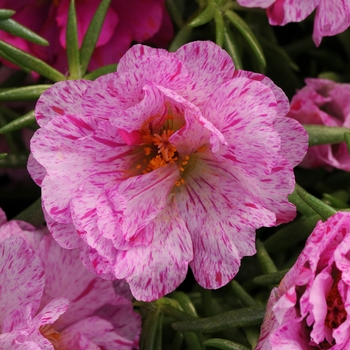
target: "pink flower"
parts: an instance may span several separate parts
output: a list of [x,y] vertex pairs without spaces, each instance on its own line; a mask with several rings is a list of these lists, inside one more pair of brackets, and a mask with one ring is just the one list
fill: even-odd
[[131,301],[115,292],[112,282],[104,280],[88,272],[80,262],[78,250],[67,250],[60,247],[44,229],[37,229],[27,223],[19,221],[11,221],[7,223],[4,214],[0,209],[0,284],[1,288],[0,301],[0,348],[4,350],[51,349],[74,349],[81,350],[98,348],[131,350],[137,342],[140,325],[140,317],[132,311]]
[[298,349],[303,350],[330,349],[337,350],[350,348],[350,319],[348,315],[350,311],[350,262],[349,258],[350,246],[350,213],[343,213],[339,212],[324,222],[319,221],[306,243],[305,247],[294,265],[281,282],[278,288],[272,290],[268,303],[267,310],[261,330],[261,334],[256,350],[266,350],[270,349],[287,350]]
[[316,8],[316,13],[314,23],[313,39],[316,45],[319,46],[323,37],[326,36],[331,36],[344,32],[350,25],[350,0],[236,0],[241,5],[247,7],[257,7],[266,8],[270,25],[284,25],[291,22],[300,22],[312,13]]
[[[170,18],[165,8],[164,0],[130,0],[126,1],[112,0],[105,19],[96,48],[89,66],[90,71],[105,65],[117,63],[122,56],[131,46],[132,41],[141,42],[147,41],[161,47],[166,47],[173,35],[173,30]],[[0,31],[0,39],[13,45],[45,61],[66,74],[68,68],[65,54],[67,18],[70,0],[53,1],[49,0],[38,1],[34,0],[20,1],[0,0],[0,8],[12,9],[17,12],[12,18],[48,40],[51,46],[45,47],[30,43],[23,39],[11,35],[5,32]],[[80,46],[89,24],[100,2],[93,0],[75,0],[78,26],[78,40]]]
[[[291,108],[288,116],[295,119],[304,124],[313,124],[330,126],[335,127],[350,127],[350,84],[343,84],[324,79],[312,79],[310,78],[305,80],[306,86],[299,91],[292,99],[291,104]],[[350,171],[350,156],[345,142],[339,144],[314,146],[310,147],[301,165],[307,168],[312,168],[322,166],[329,169],[334,168]]]
[[255,228],[293,220],[296,208],[286,199],[295,186],[292,168],[303,158],[307,147],[307,135],[299,123],[285,116],[289,106],[285,94],[267,78],[261,75],[248,72],[235,72],[230,55],[210,41],[189,43],[173,53],[140,45],[133,46],[120,61],[117,72],[103,76],[95,81],[67,81],[56,84],[42,95],[36,106],[36,118],[41,127],[34,136],[31,143],[32,154],[28,164],[31,175],[42,188],[43,205],[48,226],[56,240],[65,248],[80,248],[83,262],[91,270],[106,278],[127,280],[136,299],[149,300],[155,299],[175,289],[185,278],[189,263],[198,282],[205,288],[218,288],[230,281],[237,273],[242,256],[255,254]]

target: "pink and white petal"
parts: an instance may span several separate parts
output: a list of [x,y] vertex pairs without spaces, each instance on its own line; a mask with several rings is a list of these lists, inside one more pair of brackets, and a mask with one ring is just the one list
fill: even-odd
[[176,181],[181,176],[178,167],[174,164],[167,165],[145,174],[129,178],[106,190],[106,194],[113,206],[114,212],[114,217],[118,222],[120,226],[120,234],[124,237],[126,241],[130,241],[152,221],[168,204],[170,193]]
[[312,329],[310,336],[313,341],[318,344],[323,342],[326,337],[327,340],[327,327],[325,323],[327,312],[327,297],[331,288],[333,283],[333,279],[331,275],[331,268],[330,266],[325,269],[316,275],[311,287],[310,292],[309,301],[311,308],[310,312],[312,313],[314,321]]
[[211,41],[195,41],[181,46],[175,53],[176,57],[183,63],[187,71],[187,81],[186,90],[181,93],[184,98],[198,107],[202,111],[213,92],[223,83],[228,80],[231,80],[235,69],[233,61],[227,52]]
[[60,316],[66,312],[69,306],[70,302],[67,298],[63,297],[58,297],[53,299],[47,304],[41,308],[40,312],[37,313],[33,319],[32,325],[33,329],[39,329],[39,327],[46,325],[50,325],[54,323]]
[[[140,334],[141,328],[141,316],[133,310],[133,307],[131,302],[132,294],[130,300],[124,298],[119,295],[117,290],[118,297],[116,301],[113,305],[106,305],[96,312],[95,311],[95,316],[98,316],[111,322],[115,330],[117,330],[117,333],[127,339],[134,341],[138,339]],[[119,283],[120,281],[119,279],[113,283]],[[130,293],[129,285],[127,285],[129,290]]]
[[2,225],[6,223],[7,223],[7,218],[5,213],[0,207],[0,225]]
[[116,298],[112,282],[104,280],[89,272],[82,264],[79,258],[80,253],[78,249],[72,250],[67,250],[62,248],[55,242],[51,236],[46,236],[43,240],[37,252],[43,263],[46,279],[45,287],[41,305],[42,307],[49,303],[50,300],[57,297],[66,297],[70,302],[68,310],[55,322],[55,329],[59,330],[90,315],[95,311],[105,304],[113,303]]
[[137,83],[134,87],[140,89],[146,82],[151,81],[155,84],[163,86],[181,94],[186,90],[186,86],[188,83],[188,73],[186,68],[182,62],[178,58],[175,53],[170,53],[163,49],[155,49],[147,46],[139,45],[133,45],[120,60],[118,65],[117,72],[120,73],[128,72],[132,73]]
[[[209,141],[213,152],[217,152],[221,144],[228,144],[222,134],[208,119],[204,118],[198,107],[191,103],[175,92],[158,85],[158,89],[162,91],[167,98],[171,105],[171,108],[175,109],[182,114],[184,114],[186,125],[179,130],[168,139],[173,142],[181,156],[188,155],[197,150],[197,148],[203,145],[201,142],[207,143]],[[188,137],[194,137],[194,140],[188,140]],[[196,132],[197,136],[193,136]]]
[[350,25],[350,3],[346,0],[338,1],[320,0],[316,13],[314,24],[313,39],[316,45],[319,46],[321,42],[323,36],[332,36],[340,33],[346,30]]
[[30,303],[33,314],[38,310],[44,287],[45,282],[44,271],[40,259],[35,253],[21,237],[10,237],[0,243],[0,260],[1,294],[2,302],[0,305],[0,325],[4,318],[14,310],[23,308]]
[[273,92],[276,98],[278,110],[279,110],[279,114],[282,118],[283,117],[288,113],[289,109],[290,108],[288,99],[283,90],[274,83],[271,79],[266,76],[262,74],[248,71],[240,70],[236,70],[238,71],[235,71],[234,77],[246,77],[260,82],[269,87]]
[[102,348],[114,350],[131,350],[133,342],[130,340],[123,337],[118,334],[111,323],[94,315],[93,317],[86,318],[76,323],[64,330],[61,334],[61,345],[68,349],[89,350],[95,349],[92,345],[97,345],[96,350]]
[[27,168],[30,175],[34,181],[38,186],[41,186],[44,178],[47,174],[47,173],[45,169],[34,157],[32,153],[31,152],[28,158]]
[[202,159],[198,159],[190,174],[185,179],[185,183],[179,187],[175,197],[182,217],[185,221],[192,238],[194,253],[194,258],[190,265],[199,284],[206,288],[218,288],[227,283],[236,275],[239,268],[241,257],[255,254],[255,228],[272,225],[275,221],[275,215],[260,204],[241,185],[233,173],[228,170],[224,162],[218,162],[203,158],[206,152],[203,152]]
[[82,114],[83,112],[81,105],[85,90],[93,82],[86,80],[67,80],[65,81],[56,83],[54,86],[42,93],[36,105],[35,112],[38,124],[42,127],[55,118],[62,115],[69,115]]
[[308,135],[306,131],[300,123],[293,119],[286,117],[282,118],[276,118],[274,125],[275,130],[277,131],[281,139],[281,146],[280,153],[283,157],[289,161],[291,167],[295,167],[302,161],[305,156],[308,149]]
[[44,209],[46,222],[50,232],[57,243],[62,247],[66,249],[73,249],[80,248],[84,246],[84,241],[80,237],[77,232],[77,230],[73,224],[62,224],[55,221],[47,214]]
[[266,8],[272,5],[276,0],[237,0],[238,3],[242,6],[251,8],[254,7]]
[[[20,343],[16,342],[16,334],[8,333],[3,333],[5,334],[0,334],[0,348],[4,350],[43,350],[42,346],[41,348],[37,343],[31,341],[27,341]],[[48,350],[54,350],[53,346],[50,347],[52,348],[48,348]]]
[[313,11],[319,4],[320,0],[276,0],[271,6],[267,8],[267,14],[269,18],[269,23],[272,25],[284,25],[291,22],[300,22],[310,15]]
[[144,247],[138,246],[127,251],[119,251],[114,266],[114,270],[116,278],[125,278],[130,285],[131,291],[135,298],[139,300],[149,301],[154,300],[174,290],[184,279],[186,275],[189,262],[193,259],[191,238],[184,222],[180,217],[175,204],[169,205],[145,230],[149,229],[153,231],[155,237],[151,245]]

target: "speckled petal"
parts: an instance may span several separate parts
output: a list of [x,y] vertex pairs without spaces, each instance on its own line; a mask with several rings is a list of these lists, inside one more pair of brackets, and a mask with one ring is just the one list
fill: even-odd
[[30,304],[30,308],[34,314],[38,310],[45,283],[44,272],[41,262],[34,252],[21,237],[10,237],[0,243],[0,265],[1,291],[0,318],[0,323],[13,311],[17,309],[25,308],[25,306]]
[[139,246],[127,251],[119,251],[114,265],[116,278],[125,278],[130,285],[131,290],[135,298],[139,300],[149,301],[154,300],[174,290],[184,279],[186,275],[189,263],[193,258],[191,238],[184,222],[178,215],[176,207],[168,207],[144,230],[152,230],[155,236],[151,246]]
[[188,73],[188,84],[186,85],[186,89],[182,94],[182,96],[202,110],[213,93],[220,86],[226,81],[232,79],[235,68],[232,60],[228,53],[217,45],[210,41],[196,41],[185,44],[178,49],[175,54],[178,59],[182,61]]
[[112,282],[104,280],[90,273],[82,264],[79,257],[79,250],[67,250],[62,248],[55,242],[51,236],[46,236],[42,241],[37,251],[37,253],[43,263],[46,277],[46,283],[42,300],[41,305],[44,306],[49,303],[52,298],[60,297],[64,297],[71,301],[68,309],[55,324],[55,329],[59,330],[90,315],[96,310],[105,304],[113,303],[116,297]]
[[81,102],[86,88],[93,82],[86,80],[67,80],[65,81],[56,83],[53,88],[49,89],[42,93],[36,105],[35,112],[38,124],[42,127],[55,118],[62,115],[68,115],[81,114],[83,111],[81,107]]

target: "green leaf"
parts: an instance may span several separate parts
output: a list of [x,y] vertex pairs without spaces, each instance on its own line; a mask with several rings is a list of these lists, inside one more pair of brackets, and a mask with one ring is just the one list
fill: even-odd
[[243,305],[247,307],[257,305],[257,301],[246,292],[243,288],[237,281],[233,280],[230,283],[230,285],[232,289],[235,296],[241,301]]
[[344,135],[345,141],[348,149],[349,155],[350,153],[350,134],[349,132],[345,132]]
[[184,332],[184,338],[187,345],[187,348],[193,350],[203,350],[203,348],[200,341],[199,340],[198,335],[192,332]]
[[151,311],[147,316],[143,324],[142,330],[140,338],[140,350],[155,350],[159,348],[157,343],[159,338],[158,332],[160,331],[161,319],[162,319],[160,310],[156,309]]
[[204,344],[202,345],[209,346],[224,350],[252,350],[247,347],[241,344],[225,339],[215,338],[211,338],[202,343]]
[[259,240],[256,241],[257,252],[256,256],[259,263],[263,272],[267,274],[269,273],[273,273],[277,271],[277,269],[273,261],[269,255],[263,243]]
[[193,30],[193,28],[188,25],[184,25],[173,39],[168,49],[169,52],[174,52],[180,47],[184,44],[188,42]]
[[230,10],[225,11],[225,15],[230,21],[241,33],[247,41],[250,46],[251,47],[260,66],[265,67],[266,67],[266,62],[264,54],[262,49],[258,41],[253,33],[249,27],[240,16],[239,16],[234,12]]
[[69,70],[69,79],[77,79],[81,78],[80,71],[80,62],[78,42],[77,23],[75,5],[75,1],[71,0],[68,15],[67,27],[66,32],[66,37],[67,55]]
[[309,217],[304,217],[298,220],[287,225],[280,229],[266,240],[264,242],[265,249],[269,252],[272,253],[287,249],[295,246],[299,242],[307,239],[310,234],[313,230],[316,224],[321,218],[317,213],[316,215]]
[[293,203],[296,207],[298,211],[302,214],[307,217],[313,216],[316,214],[317,214],[312,208],[303,201],[297,193],[296,189],[295,189],[292,194],[291,193],[288,197],[289,202]]
[[45,84],[41,84],[43,85],[35,85],[22,87],[18,88],[14,88],[0,89],[0,101],[26,101],[37,100],[43,92],[53,85]]
[[15,220],[19,220],[27,222],[35,226],[40,226],[44,224],[45,220],[44,215],[42,209],[42,205],[41,198],[40,198],[23,211],[14,218]]
[[210,3],[198,16],[189,23],[189,26],[194,27],[196,27],[207,23],[213,19],[215,14],[215,8],[214,4]]
[[22,168],[26,167],[28,158],[28,156],[24,154],[8,154],[6,157],[0,160],[0,168]]
[[27,69],[32,70],[45,77],[54,81],[59,81],[66,80],[65,76],[58,71],[47,64],[41,60],[34,57],[28,54],[23,51],[18,49],[13,46],[6,43],[0,40],[0,51],[6,53],[4,54],[11,58],[16,62],[18,62]]
[[216,8],[214,17],[216,30],[216,44],[220,46],[221,47],[223,47],[224,41],[224,22],[222,14],[218,9],[217,9]]
[[186,332],[195,332],[210,333],[217,332],[234,327],[241,327],[255,325],[260,325],[263,319],[265,312],[265,307],[261,306],[255,306],[253,307],[249,307],[238,309],[233,310],[211,317],[199,319],[187,320],[176,322],[172,324],[173,328],[177,331]]
[[10,18],[11,16],[15,14],[16,11],[8,9],[0,9],[0,18],[1,20]]
[[297,184],[296,183],[296,187],[297,193],[304,202],[310,206],[313,210],[319,214],[323,221],[327,220],[330,216],[334,215],[337,211],[309,193],[302,188],[302,187]]
[[234,63],[236,69],[243,69],[243,63],[242,65],[241,55],[238,49],[238,46],[232,32],[228,26],[224,26],[224,47],[231,57]]
[[258,276],[253,279],[253,283],[260,285],[278,285],[282,279],[289,270],[290,269],[285,269],[287,270],[283,270],[272,273],[259,276]]
[[116,72],[117,66],[117,64],[111,64],[97,69],[89,73],[84,76],[84,79],[94,80],[99,77],[103,75]]
[[92,55],[98,40],[102,26],[104,22],[105,17],[110,4],[111,0],[102,0],[93,17],[88,28],[83,41],[80,51],[80,64],[81,74],[84,75],[86,71]]
[[309,146],[312,146],[324,144],[331,144],[344,142],[345,138],[344,133],[350,132],[350,128],[338,127],[332,127],[320,125],[307,125],[303,124],[303,126],[306,130],[309,136]]
[[21,129],[30,125],[36,122],[36,119],[34,114],[34,110],[12,121],[4,126],[0,128],[0,134],[3,134],[15,131]]
[[0,160],[6,158],[8,154],[9,153],[0,153]]
[[24,72],[26,73],[30,73],[31,71],[31,70],[24,66],[19,62],[12,57],[8,56],[5,52],[0,50],[0,57],[1,57],[10,62],[14,64],[18,67]]
[[29,29],[23,26],[17,22],[9,18],[7,19],[0,19],[0,29],[9,33],[17,37],[20,37],[24,39],[40,45],[47,46],[49,45],[48,41],[35,33]]
[[197,317],[198,317],[197,311],[196,310],[191,300],[188,295],[183,292],[179,291],[178,291],[171,293],[171,297],[178,301],[179,305],[181,306],[182,310],[192,316]]

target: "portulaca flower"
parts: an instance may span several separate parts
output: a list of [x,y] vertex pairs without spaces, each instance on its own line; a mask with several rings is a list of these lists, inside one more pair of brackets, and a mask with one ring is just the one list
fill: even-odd
[[339,212],[324,222],[319,222],[308,239],[305,247],[294,265],[281,282],[278,288],[274,288],[270,294],[266,314],[261,329],[261,334],[256,350],[313,350],[322,349],[345,350],[350,348],[350,320],[348,316],[350,311],[350,234],[349,230],[350,224],[350,213],[343,213]]
[[313,39],[316,45],[319,46],[323,37],[326,36],[333,36],[346,30],[350,25],[350,0],[236,0],[241,5],[247,7],[257,7],[266,8],[270,25],[284,25],[291,22],[300,22],[310,15],[316,9],[314,24]]
[[241,257],[255,254],[255,229],[262,226],[271,226],[292,220],[295,215],[295,208],[287,199],[295,184],[292,168],[300,162],[307,150],[307,134],[298,122],[285,116],[290,105],[283,92],[266,77],[248,72],[236,72],[230,56],[213,42],[192,42],[173,53],[140,45],[133,46],[120,61],[117,72],[103,76],[94,81],[71,81],[59,82],[42,94],[36,106],[36,118],[41,127],[32,138],[29,170],[33,178],[42,188],[43,205],[48,226],[54,237],[61,246],[68,249],[80,248],[82,261],[90,270],[108,279],[126,279],[135,298],[150,301],[175,289],[184,280],[189,264],[199,284],[206,288],[218,288],[229,282],[237,273]]
[[[290,111],[287,116],[295,119],[304,124],[308,124],[323,125],[333,127],[350,127],[350,84],[340,83],[325,79],[309,78],[305,80],[306,86],[299,90],[292,99]],[[348,149],[345,142],[342,143],[311,146],[301,164],[301,166],[308,168],[320,167],[321,166],[329,169],[336,168],[350,172],[350,158]]]
[[99,349],[132,350],[137,344],[141,323],[140,316],[133,312],[131,301],[120,295],[118,287],[115,289],[111,281],[106,281],[91,273],[81,264],[78,250],[67,250],[60,247],[44,229],[37,229],[27,223],[19,221],[11,221],[7,223],[4,213],[0,210],[0,349],[5,350],[72,350]]

